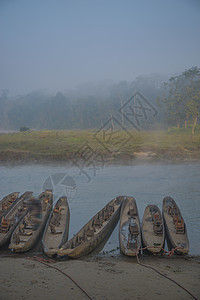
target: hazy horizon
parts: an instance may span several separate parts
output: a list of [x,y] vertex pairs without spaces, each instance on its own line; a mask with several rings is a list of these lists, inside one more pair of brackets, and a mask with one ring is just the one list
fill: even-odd
[[193,0],[183,0],[123,1],[76,1],[53,0],[35,1],[25,0],[11,1],[1,0],[0,5],[0,36],[1,40],[0,55],[0,92],[4,89],[8,89],[10,95],[24,94],[36,90],[44,89],[51,91],[72,89],[81,84],[109,79],[115,82],[122,80],[132,81],[140,75],[163,74],[176,74],[194,66],[199,66],[200,41],[199,37],[200,19],[200,2]]

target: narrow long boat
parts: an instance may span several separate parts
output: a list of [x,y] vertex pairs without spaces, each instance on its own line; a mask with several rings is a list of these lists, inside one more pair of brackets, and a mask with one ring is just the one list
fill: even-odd
[[143,218],[142,223],[142,242],[144,247],[147,247],[147,250],[154,254],[159,253],[163,247],[164,245],[165,238],[164,231],[163,220],[161,212],[157,205],[148,205],[145,209]]
[[177,254],[188,254],[189,250],[189,242],[185,223],[180,211],[180,210],[173,198],[169,197],[165,197],[163,200],[163,217],[165,225],[166,236],[168,243],[168,247],[171,248],[169,249],[174,248]]
[[54,257],[57,253],[59,248],[65,243],[67,242],[68,238],[69,228],[70,212],[67,197],[63,197],[59,198],[54,207],[54,208],[51,213],[47,223],[43,234],[42,243],[43,250],[46,255],[50,257]]
[[113,231],[119,219],[120,211],[122,202],[124,197],[120,196],[112,200],[101,210],[97,214],[70,240],[61,247],[58,251],[58,255],[62,256],[66,255],[71,258],[78,258],[88,254],[95,250],[108,234]]
[[35,214],[33,214],[32,210],[30,207],[28,212],[15,229],[11,237],[11,241],[9,246],[9,250],[10,249],[16,252],[25,252],[31,249],[34,245],[43,231],[48,218],[52,208],[53,200],[53,195],[51,190],[45,190],[45,191],[41,193],[38,199],[34,198],[31,199],[35,206],[41,207],[41,211],[39,215],[40,216],[36,218]]
[[140,220],[139,218],[137,206],[136,201],[133,197],[126,197],[123,202],[120,215],[119,236],[119,244],[121,253],[122,253],[128,256],[135,256],[140,253],[141,243]]
[[18,199],[19,201],[18,195],[19,197],[19,192],[14,192],[4,197],[0,202],[0,220],[2,216],[8,211],[11,206],[15,204]]
[[4,246],[8,243],[13,232],[15,228],[28,211],[27,208],[25,201],[29,199],[32,196],[32,192],[27,191],[19,197],[19,200],[15,201],[10,207],[3,215],[1,219],[0,226],[0,248]]

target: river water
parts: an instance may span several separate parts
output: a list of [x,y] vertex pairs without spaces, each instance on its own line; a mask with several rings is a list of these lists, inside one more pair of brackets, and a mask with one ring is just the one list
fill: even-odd
[[[46,188],[53,188],[54,194],[54,201],[60,196],[67,195],[69,201],[71,217],[70,218],[70,226],[69,239],[95,214],[114,197],[120,195],[135,196],[139,212],[140,220],[142,220],[144,209],[149,204],[156,204],[162,210],[162,201],[165,196],[170,196],[174,198],[178,205],[184,218],[187,228],[190,244],[190,255],[200,255],[200,163],[189,163],[185,164],[151,164],[110,166],[97,168],[93,165],[86,169],[83,169],[79,166],[70,167],[66,165],[32,165],[10,166],[0,166],[0,198],[14,191],[18,191],[22,193],[28,190],[33,191],[35,196],[38,196],[41,191]],[[118,248],[118,226],[113,233],[104,247],[103,251],[110,251]],[[114,251],[117,254],[119,250]]]

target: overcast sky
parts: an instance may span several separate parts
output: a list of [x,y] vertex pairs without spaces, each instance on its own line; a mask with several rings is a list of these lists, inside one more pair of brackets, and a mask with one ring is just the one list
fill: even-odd
[[96,81],[109,78],[117,81],[125,79],[129,81],[140,75],[153,73],[170,74],[183,71],[193,66],[200,66],[200,0],[58,0],[0,0],[0,90],[8,88],[11,95],[30,92],[37,89],[62,90],[73,87],[77,84],[89,81]]

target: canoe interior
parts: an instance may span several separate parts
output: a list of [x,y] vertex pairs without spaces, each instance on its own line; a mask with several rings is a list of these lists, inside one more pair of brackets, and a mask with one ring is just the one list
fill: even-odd
[[12,233],[15,228],[27,212],[27,207],[25,203],[25,202],[28,198],[32,196],[32,192],[27,191],[19,197],[19,200],[14,202],[9,209],[3,214],[0,225],[0,247],[4,246],[9,240]]
[[42,240],[42,245],[44,253],[48,255],[49,256],[54,256],[57,254],[57,250],[62,246],[62,244],[66,243],[68,239],[69,226],[70,214],[69,207],[67,199],[67,197],[60,197],[54,206],[47,223],[45,229]]
[[164,246],[165,235],[164,234],[164,227],[162,215],[160,210],[157,205],[148,205],[145,209],[143,218],[142,223],[142,242],[144,247],[148,247],[148,249],[147,250],[153,253],[157,253],[161,251],[161,250]]
[[119,239],[120,251],[126,255],[130,256],[134,256],[139,253],[139,249],[141,248],[141,239],[140,226],[140,222],[136,201],[133,197],[126,197],[123,202],[120,215],[119,237]]
[[180,254],[188,254],[189,250],[189,242],[187,234],[186,225],[182,216],[179,208],[173,198],[169,197],[165,197],[163,200],[163,219],[164,217],[166,235],[169,249],[174,248],[179,248],[175,251]]
[[120,196],[110,201],[102,210],[101,210],[71,239],[66,243],[62,247],[58,252],[59,255],[67,255],[72,258],[77,258],[90,253],[96,249],[107,236],[112,232],[116,225],[119,219],[120,210],[124,197]]
[[2,216],[6,214],[9,210],[16,202],[19,198],[18,199],[19,193],[20,192],[14,192],[4,197],[0,202],[0,221],[2,217]]
[[15,229],[11,237],[11,241],[9,247],[9,249],[11,249],[17,252],[25,252],[31,249],[37,240],[39,236],[43,230],[51,210],[53,202],[53,198],[52,191],[50,190],[45,190],[47,191],[41,193],[38,199],[32,198],[31,201],[33,201],[37,200],[37,204],[40,203],[41,207],[41,211],[40,218],[35,218],[37,217],[33,214],[31,209],[29,207],[28,212]]

